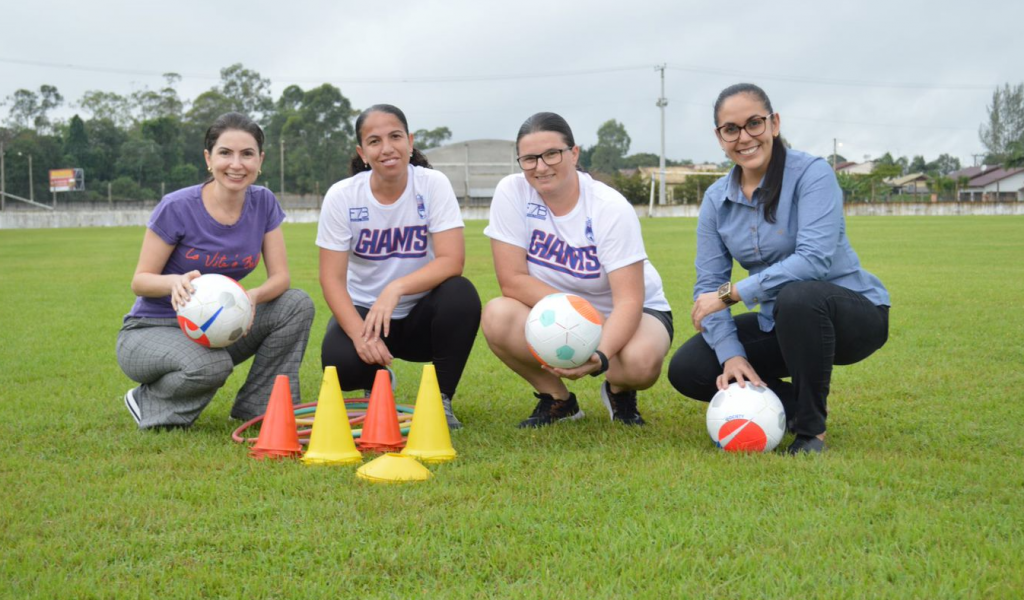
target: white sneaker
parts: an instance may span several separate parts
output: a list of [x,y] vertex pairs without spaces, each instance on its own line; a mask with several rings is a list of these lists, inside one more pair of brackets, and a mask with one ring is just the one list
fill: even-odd
[[141,413],[133,394],[134,388],[127,391],[124,397],[124,402],[137,426],[140,426],[141,422]]

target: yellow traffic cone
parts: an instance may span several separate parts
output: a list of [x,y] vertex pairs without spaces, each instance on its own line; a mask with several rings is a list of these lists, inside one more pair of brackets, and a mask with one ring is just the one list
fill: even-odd
[[362,461],[362,456],[355,446],[349,421],[342,395],[336,367],[328,366],[325,370],[308,448],[302,459],[305,464],[354,464]]
[[457,454],[452,445],[448,426],[443,407],[434,364],[429,364],[424,366],[411,426],[406,445],[401,454],[415,456],[424,462],[433,463],[445,462],[454,459]]

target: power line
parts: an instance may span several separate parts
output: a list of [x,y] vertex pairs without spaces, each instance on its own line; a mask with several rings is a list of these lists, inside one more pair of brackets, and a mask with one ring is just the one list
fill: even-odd
[[735,77],[776,80],[801,83],[856,87],[867,87],[932,90],[991,90],[995,86],[991,84],[978,84],[956,83],[935,84],[911,82],[885,82],[865,80],[850,80],[815,77],[783,75],[774,75],[759,73],[755,75],[738,71],[696,66],[671,64],[667,67],[674,70],[707,74],[724,75]]
[[[306,83],[332,82],[353,84],[410,83],[448,83],[534,79],[605,74],[619,72],[648,70],[651,66],[644,64],[588,69],[583,69],[537,73],[521,73],[403,77],[359,77],[345,76],[301,77],[277,74],[265,75],[273,80]],[[948,83],[934,84],[915,82],[890,82],[754,73],[694,65],[667,64],[666,68],[679,71],[744,78],[763,79],[822,85],[929,90],[949,90],[972,91],[993,89],[993,84]],[[206,73],[191,73],[103,67],[70,63],[61,63],[0,57],[0,63],[13,64],[69,70],[141,76],[161,77],[168,72],[175,72],[184,77],[211,80],[218,80],[220,76]]]

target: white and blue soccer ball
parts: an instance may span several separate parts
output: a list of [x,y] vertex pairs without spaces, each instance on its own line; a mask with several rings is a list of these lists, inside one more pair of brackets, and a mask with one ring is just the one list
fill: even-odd
[[190,282],[195,291],[190,296],[189,302],[177,309],[177,317],[179,326],[188,338],[203,346],[210,348],[223,348],[229,346],[242,337],[250,323],[255,309],[252,305],[246,291],[235,279],[219,274],[204,274]]
[[556,293],[544,297],[531,310],[525,323],[525,336],[531,352],[541,364],[556,368],[575,368],[587,362],[597,348],[601,338],[603,319],[600,313],[586,300],[576,295],[564,293]]

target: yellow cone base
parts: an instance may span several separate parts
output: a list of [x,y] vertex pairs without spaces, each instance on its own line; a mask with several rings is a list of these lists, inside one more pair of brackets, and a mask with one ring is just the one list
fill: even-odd
[[413,457],[395,453],[387,453],[361,467],[356,471],[356,475],[360,478],[368,481],[382,483],[396,483],[418,481],[424,481],[432,477],[431,472]]

